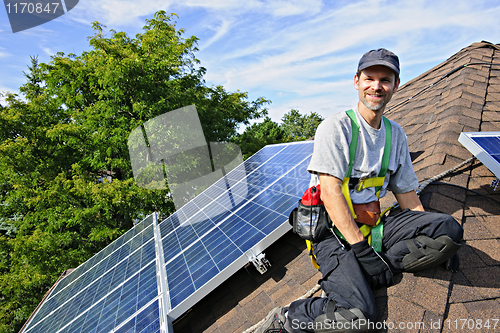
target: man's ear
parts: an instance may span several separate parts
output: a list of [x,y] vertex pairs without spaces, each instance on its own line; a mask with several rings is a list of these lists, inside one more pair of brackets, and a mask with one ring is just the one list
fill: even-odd
[[356,73],[354,76],[354,85],[356,90],[359,90],[359,79]]
[[393,93],[396,93],[399,87],[400,83],[400,78],[398,78],[397,82],[395,84]]

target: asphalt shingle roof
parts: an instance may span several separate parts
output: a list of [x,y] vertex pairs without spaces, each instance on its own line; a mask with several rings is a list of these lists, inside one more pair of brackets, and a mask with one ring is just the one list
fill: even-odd
[[[420,194],[425,210],[443,212],[454,216],[464,227],[464,242],[459,252],[461,271],[453,274],[441,267],[417,273],[402,273],[394,286],[375,291],[380,320],[395,324],[393,328],[382,331],[396,332],[400,331],[427,332],[500,331],[500,188],[495,193],[489,184],[496,178],[486,167],[476,160],[445,177],[440,184],[431,184]],[[500,131],[500,45],[481,41],[464,48],[444,62],[403,85],[393,97],[385,116],[401,124],[406,133],[415,171],[420,183],[459,164],[473,156],[457,141],[461,131]],[[257,323],[275,306],[284,306],[313,288],[321,277],[310,262],[304,242],[290,231],[264,252],[273,266],[262,276],[251,266],[241,270],[202,300],[174,324],[175,333],[206,332],[243,332]],[[381,204],[387,206],[395,201],[389,194]],[[478,324],[491,326],[479,329]],[[400,324],[408,328],[401,330]]]

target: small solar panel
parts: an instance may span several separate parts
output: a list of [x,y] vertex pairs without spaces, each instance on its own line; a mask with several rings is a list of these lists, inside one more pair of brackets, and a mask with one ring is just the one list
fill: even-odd
[[459,141],[463,145],[483,163],[488,169],[494,173],[497,178],[500,178],[500,132],[496,131],[494,132],[464,132],[460,134]]
[[262,252],[290,229],[287,219],[290,212],[297,204],[304,191],[308,187],[310,176],[306,169],[313,151],[313,141],[291,143],[266,146],[166,219],[159,222],[156,214],[149,216],[114,242],[65,277],[51,292],[21,332],[27,333],[64,332],[138,332],[173,332],[171,323],[224,281]]

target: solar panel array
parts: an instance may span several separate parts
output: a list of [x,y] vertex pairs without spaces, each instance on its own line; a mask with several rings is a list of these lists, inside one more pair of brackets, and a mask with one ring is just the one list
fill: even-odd
[[226,279],[249,262],[250,258],[261,252],[290,229],[287,221],[289,212],[294,208],[308,184],[310,177],[306,170],[313,148],[313,141],[292,143],[267,146],[218,181],[179,210],[160,223],[156,219],[156,214],[149,216],[114,242],[62,279],[50,293],[22,331],[26,333],[67,332],[136,332],[171,332],[170,322],[176,319]]
[[459,141],[461,143],[472,153],[500,179],[500,132],[464,132],[460,134]]

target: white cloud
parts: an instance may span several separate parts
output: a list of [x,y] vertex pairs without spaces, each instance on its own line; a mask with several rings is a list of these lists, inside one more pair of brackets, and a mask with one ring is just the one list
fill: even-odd
[[97,21],[111,28],[116,29],[120,27],[129,26],[139,28],[143,26],[145,22],[143,17],[151,18],[153,13],[161,9],[167,9],[171,5],[171,1],[159,0],[146,0],[142,1],[126,0],[90,0],[86,1],[80,1],[78,4],[70,13],[73,20],[88,25],[90,22]]
[[315,14],[319,12],[321,7],[321,1],[317,0],[312,1],[292,0],[294,1],[279,0],[274,1],[269,1],[268,4],[269,8],[274,16],[288,16],[306,14],[306,15]]
[[292,109],[296,109],[305,114],[311,112],[317,112],[325,118],[334,113],[354,107],[357,100],[357,95],[356,91],[353,87],[353,80],[344,80],[342,81],[327,83],[321,86],[310,86],[311,91],[307,94],[301,94],[289,93],[282,96],[276,95],[277,100],[270,105],[269,110],[269,114],[272,119],[276,121],[282,118],[283,115]]
[[2,47],[0,47],[0,58],[2,58],[11,56],[13,55],[5,51],[6,49]]
[[44,34],[54,34],[57,32],[56,31],[45,28],[42,24],[42,26],[39,26],[29,29],[18,32],[18,34],[32,36],[36,36]]
[[46,55],[51,56],[55,54],[55,52],[54,52],[48,47],[41,47],[42,50]]
[[[244,1],[236,0],[215,0],[211,1],[201,0],[188,0],[182,2],[182,6],[193,8],[203,8],[210,11],[215,12],[220,11],[236,13],[247,12],[245,11],[252,10],[261,9],[264,2],[263,1],[253,0]],[[180,5],[178,2],[176,5]]]
[[207,48],[215,42],[219,40],[229,32],[233,21],[222,19],[219,25],[211,26],[209,28],[210,30],[215,31],[215,34],[209,39],[205,42],[204,42],[200,45],[200,49],[203,49]]

